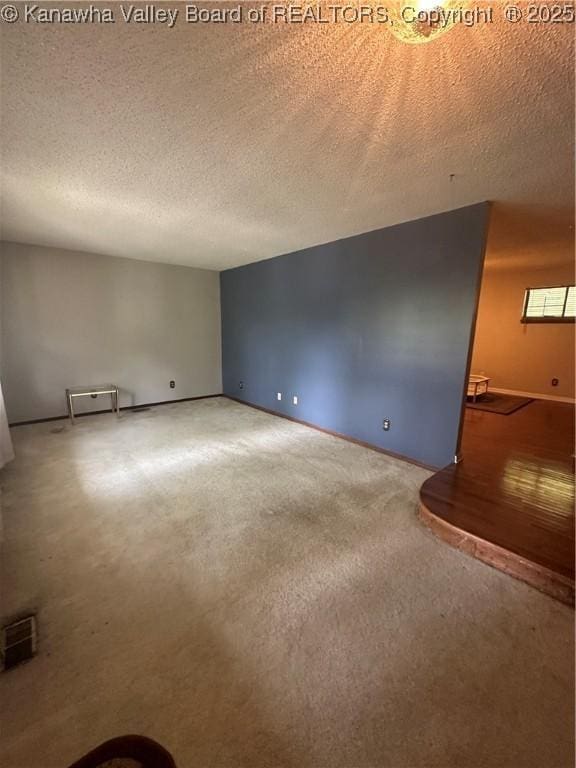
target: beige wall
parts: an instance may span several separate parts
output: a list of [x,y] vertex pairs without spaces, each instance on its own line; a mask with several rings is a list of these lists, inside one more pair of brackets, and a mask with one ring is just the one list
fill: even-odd
[[[2,365],[2,382],[10,422],[62,415],[65,411],[64,391],[67,386],[113,382],[121,387],[121,406],[221,393],[220,306],[219,273],[212,271],[12,243],[0,243],[2,277],[0,301]],[[78,410],[107,408],[110,400],[102,397],[79,401]],[[169,388],[170,379],[176,380],[176,389]]]
[[[545,269],[539,269],[518,265],[511,267],[488,262],[484,270],[472,362],[472,373],[484,373],[492,378],[491,385],[496,388],[514,390],[550,396],[574,397],[574,359],[575,327],[573,323],[563,324],[522,324],[520,320],[526,288],[574,284],[574,269],[571,262]],[[552,378],[559,378],[559,385],[555,388],[551,384]]]

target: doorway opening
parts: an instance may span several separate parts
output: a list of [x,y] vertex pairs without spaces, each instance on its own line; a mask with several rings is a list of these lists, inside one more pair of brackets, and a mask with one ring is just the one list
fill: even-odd
[[458,463],[439,472],[423,484],[421,495],[424,520],[440,535],[458,547],[568,603],[574,603],[574,316],[576,308],[574,281],[574,213],[559,212],[550,220],[531,211],[512,211],[494,205],[490,224],[471,358],[470,371],[461,424]]

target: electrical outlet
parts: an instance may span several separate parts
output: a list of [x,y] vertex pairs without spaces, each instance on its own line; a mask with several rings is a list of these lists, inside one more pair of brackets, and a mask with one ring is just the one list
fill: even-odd
[[171,389],[174,389],[175,387],[175,381],[173,380],[172,379],[169,383]]
[[386,418],[383,421],[382,427],[384,431],[389,431],[391,426],[391,424],[390,419]]
[[294,406],[298,405],[298,396],[293,396],[293,404]]
[[280,401],[282,400],[282,394],[283,393],[279,392],[277,394],[277,400]]
[[551,380],[551,384],[553,387],[557,387],[559,384],[559,380],[558,378],[554,378]]
[[239,383],[239,389],[241,389],[241,391],[244,387],[244,383],[245,382],[241,381]]

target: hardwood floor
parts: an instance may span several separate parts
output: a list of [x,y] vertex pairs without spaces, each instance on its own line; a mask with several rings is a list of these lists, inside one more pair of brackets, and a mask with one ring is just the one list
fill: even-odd
[[421,511],[424,520],[437,534],[452,544],[566,602],[574,602],[574,405],[544,401],[535,401],[508,416],[466,408],[462,448],[463,462],[440,471],[424,483],[421,490]]

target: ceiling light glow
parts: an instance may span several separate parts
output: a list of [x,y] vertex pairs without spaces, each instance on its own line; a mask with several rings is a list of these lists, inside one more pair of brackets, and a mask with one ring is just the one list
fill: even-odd
[[429,42],[442,35],[462,19],[462,14],[470,3],[461,0],[402,0],[402,2],[391,2],[390,7],[390,13],[391,29],[395,36],[404,42],[414,44]]

